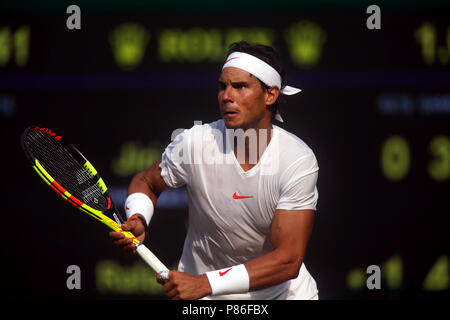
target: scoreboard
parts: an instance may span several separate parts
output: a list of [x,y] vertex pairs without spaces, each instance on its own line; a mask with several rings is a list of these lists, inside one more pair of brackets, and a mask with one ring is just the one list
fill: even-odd
[[[79,298],[83,299],[126,298],[164,299],[160,286],[153,280],[154,274],[137,258],[125,257],[113,246],[105,229],[69,207],[47,190],[28,167],[19,145],[19,134],[30,124],[47,126],[73,140],[100,171],[118,205],[122,207],[130,179],[160,157],[174,130],[193,126],[195,121],[210,122],[219,119],[216,91],[217,80],[230,43],[242,40],[270,45],[277,49],[287,70],[287,83],[303,89],[302,94],[282,99],[281,110],[285,123],[276,123],[304,140],[315,152],[320,167],[318,184],[319,200],[316,221],[304,262],[317,282],[321,299],[365,299],[442,298],[449,292],[450,62],[450,12],[447,7],[427,7],[416,1],[410,8],[380,4],[380,29],[368,29],[366,5],[321,6],[308,3],[291,7],[282,0],[278,9],[265,8],[238,10],[198,5],[191,8],[142,7],[132,0],[128,7],[113,1],[110,7],[80,1],[80,28],[69,29],[71,14],[66,12],[68,5],[55,2],[40,9],[35,5],[24,11],[12,4],[0,13],[0,117],[3,150],[9,157],[3,157],[2,199],[7,211],[6,224],[22,226],[10,233],[17,246],[26,246],[33,257],[31,264],[12,248],[2,248],[2,256],[11,262],[1,268],[13,276],[5,281],[13,298]],[[165,264],[176,269],[187,228],[187,198],[185,188],[166,191],[161,195],[146,243]],[[78,265],[82,272],[82,290],[71,290],[66,287],[67,269],[71,265]],[[381,288],[368,288],[368,266],[378,266],[381,271]]]

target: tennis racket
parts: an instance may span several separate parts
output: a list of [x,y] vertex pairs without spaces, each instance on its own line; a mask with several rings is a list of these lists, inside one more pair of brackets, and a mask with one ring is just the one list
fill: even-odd
[[[132,240],[136,247],[136,251],[149,266],[158,274],[167,273],[168,269],[155,255],[130,232],[122,230],[121,226],[122,220],[110,196],[106,185],[93,166],[81,153],[75,146],[49,129],[37,126],[30,126],[23,132],[21,141],[23,149],[32,167],[43,180],[58,194],[69,203],[107,226],[113,230],[121,233]],[[111,216],[117,221],[111,220]]]

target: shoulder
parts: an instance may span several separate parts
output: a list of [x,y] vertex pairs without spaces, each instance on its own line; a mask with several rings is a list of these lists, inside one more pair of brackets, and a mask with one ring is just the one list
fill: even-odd
[[294,134],[283,129],[277,126],[273,126],[277,132],[277,140],[281,174],[284,176],[303,176],[318,171],[318,163],[315,154],[308,144]]
[[203,136],[212,136],[219,132],[223,132],[224,125],[223,120],[219,120],[209,123],[202,123],[201,121],[197,122],[194,121],[194,125],[190,128],[186,129],[187,128],[179,128],[173,131],[171,138],[172,142],[179,142],[183,141],[183,142],[188,144],[191,139],[196,138],[200,135]]
[[184,136],[192,136],[192,135],[201,133],[202,134],[214,134],[217,132],[223,132],[224,128],[224,124],[223,120],[216,120],[218,121],[210,122],[210,123],[194,122],[194,124],[191,128],[187,129],[177,129],[180,131],[177,133],[183,133]]
[[294,160],[298,159],[302,157],[315,157],[313,150],[301,139],[292,133],[284,129],[274,125],[274,129],[277,131],[278,139],[278,143],[279,151],[290,158],[290,160]]

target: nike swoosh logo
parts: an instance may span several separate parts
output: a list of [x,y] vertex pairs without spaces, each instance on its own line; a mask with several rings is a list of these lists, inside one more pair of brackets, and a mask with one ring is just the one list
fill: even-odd
[[233,268],[230,268],[224,271],[223,272],[219,271],[219,275],[222,276],[223,276],[231,270]]
[[233,194],[233,198],[236,199],[242,199],[249,198],[253,198],[253,196],[238,196],[236,192]]
[[126,205],[126,210],[130,210],[131,209],[127,206]]
[[226,60],[224,64],[225,64],[231,60],[236,59],[241,57],[234,57],[232,58],[231,58],[227,60]]

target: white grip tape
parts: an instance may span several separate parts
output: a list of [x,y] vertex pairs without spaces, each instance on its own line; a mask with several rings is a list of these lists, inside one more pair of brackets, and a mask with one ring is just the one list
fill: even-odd
[[143,244],[139,244],[136,249],[137,252],[146,263],[158,274],[163,271],[168,271],[169,269]]

